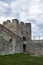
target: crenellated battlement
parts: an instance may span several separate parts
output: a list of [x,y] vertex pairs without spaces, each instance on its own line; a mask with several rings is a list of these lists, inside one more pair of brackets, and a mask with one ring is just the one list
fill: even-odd
[[20,21],[17,19],[12,19],[12,21],[8,20],[3,22],[3,25],[14,24],[18,25],[17,24],[24,26],[22,25],[29,26],[31,25],[31,23],[25,23],[21,21]]

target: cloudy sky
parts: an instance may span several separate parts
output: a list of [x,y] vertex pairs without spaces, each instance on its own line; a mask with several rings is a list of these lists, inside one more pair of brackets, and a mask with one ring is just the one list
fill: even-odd
[[21,21],[27,22],[31,23],[32,27],[32,38],[33,40],[35,36],[35,39],[39,39],[39,35],[42,40],[43,38],[43,0],[0,0],[0,23],[4,22],[3,21],[8,19],[13,20],[11,19],[16,18],[20,20]]

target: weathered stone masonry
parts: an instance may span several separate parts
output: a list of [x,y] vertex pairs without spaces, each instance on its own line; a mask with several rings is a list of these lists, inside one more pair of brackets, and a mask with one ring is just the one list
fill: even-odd
[[20,53],[25,53],[23,52],[30,54],[34,54],[43,55],[43,40],[31,40],[31,23],[18,22],[20,21],[16,19],[11,20],[13,21],[8,20],[3,22],[3,24],[0,24],[0,53],[1,55],[6,54]]
[[[8,29],[4,27],[4,26],[0,24],[0,54],[3,54],[1,55],[6,54],[11,54],[16,52],[16,46],[15,48],[16,44],[14,43],[17,43],[15,42],[21,38],[21,37],[17,35]],[[17,49],[19,49],[18,47]],[[18,50],[18,52],[19,52],[19,51]]]

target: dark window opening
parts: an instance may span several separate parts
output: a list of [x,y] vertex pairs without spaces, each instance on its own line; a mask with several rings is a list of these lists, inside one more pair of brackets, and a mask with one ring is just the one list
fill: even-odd
[[26,41],[26,37],[24,35],[23,37],[23,41]]
[[10,42],[12,42],[12,39],[10,39]]
[[23,44],[23,52],[26,52],[26,44]]

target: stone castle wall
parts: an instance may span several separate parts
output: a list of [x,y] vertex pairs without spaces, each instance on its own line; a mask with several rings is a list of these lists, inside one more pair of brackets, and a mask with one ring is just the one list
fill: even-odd
[[[30,54],[38,54],[38,55],[43,55],[43,40],[31,40],[31,24],[30,23],[23,23],[23,22],[20,22],[17,19],[13,19],[12,21],[8,20],[3,22],[3,26],[4,26],[13,32],[13,33],[15,33],[22,38],[21,39],[19,38],[19,39],[16,38],[15,40],[13,39],[13,51],[14,51],[14,47],[15,47],[15,51],[16,53],[23,52],[23,44],[26,44],[26,52]],[[25,40],[23,40],[23,35],[25,37]],[[15,44],[14,44],[15,41]],[[11,34],[11,33],[10,33]],[[7,43],[7,42],[6,42]],[[15,46],[16,45],[16,46]]]
[[32,40],[31,40],[29,45],[28,43],[28,47],[27,52],[30,54],[41,55],[43,55],[43,40]]
[[19,37],[20,36],[18,36],[14,33],[2,25],[0,23],[0,54],[2,55],[6,54],[10,54],[15,53],[15,49],[17,48],[15,48],[16,44],[15,44]]
[[12,42],[10,42],[11,37],[8,33],[7,35],[6,32],[0,31],[0,54],[3,54],[1,55],[6,54],[12,53]]

